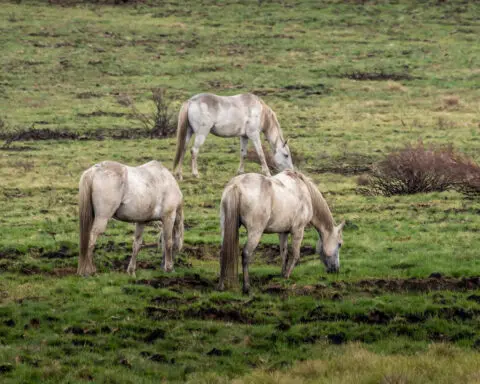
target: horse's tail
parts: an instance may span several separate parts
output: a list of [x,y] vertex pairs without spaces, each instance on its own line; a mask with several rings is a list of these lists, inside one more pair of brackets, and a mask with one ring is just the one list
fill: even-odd
[[185,151],[186,147],[186,139],[188,127],[188,109],[189,103],[187,100],[182,106],[179,113],[178,120],[177,131],[177,135],[176,152],[174,160],[174,164],[173,166],[175,170],[179,164],[182,155]]
[[85,264],[88,250],[90,234],[94,219],[94,212],[92,200],[92,189],[93,175],[90,169],[89,171],[84,172],[80,180],[79,187],[79,210],[80,232],[80,240],[79,267]]
[[183,246],[184,232],[184,223],[183,206],[183,202],[177,207],[173,231],[174,247],[174,251],[177,252],[181,250]]
[[221,217],[222,223],[221,223],[223,235],[220,258],[220,280],[221,288],[223,288],[222,282],[227,289],[228,288],[236,286],[238,283],[238,269],[239,247],[239,235],[240,213],[240,199],[238,187],[233,186],[227,193],[221,203]]

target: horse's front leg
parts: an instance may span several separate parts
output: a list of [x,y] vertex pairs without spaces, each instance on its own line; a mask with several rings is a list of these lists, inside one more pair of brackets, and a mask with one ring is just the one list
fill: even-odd
[[174,212],[163,219],[162,244],[163,242],[163,259],[162,266],[165,272],[173,272],[174,268],[173,257],[173,229],[175,218],[175,212]]
[[279,233],[280,254],[280,255],[282,262],[282,276],[284,276],[285,278],[288,260],[288,237],[289,233],[287,232],[285,233]]
[[263,151],[259,134],[254,135],[249,138],[251,139],[256,150],[258,156],[260,160],[262,171],[266,176],[271,176],[271,175],[270,171],[266,162],[265,156]]
[[294,268],[300,257],[300,249],[304,234],[304,228],[302,227],[303,228],[299,229],[292,233],[292,250],[293,256],[289,266],[287,268],[286,273],[284,276],[285,278],[289,278]]
[[242,253],[243,280],[243,293],[248,295],[250,288],[248,267],[249,261],[253,258],[253,254],[259,242],[262,235],[262,231],[249,231],[247,236],[247,242],[244,247]]
[[243,174],[244,172],[244,163],[246,156],[247,158],[248,141],[248,137],[244,136],[240,136],[240,164],[238,169],[237,174]]
[[145,225],[142,223],[136,223],[135,233],[134,238],[132,250],[132,254],[131,259],[127,268],[127,273],[133,277],[136,277],[136,257],[140,249],[141,249],[143,233]]

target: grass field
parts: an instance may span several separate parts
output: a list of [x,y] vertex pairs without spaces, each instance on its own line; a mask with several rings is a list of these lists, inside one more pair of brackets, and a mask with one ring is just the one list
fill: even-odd
[[[450,144],[480,162],[480,44],[480,3],[463,1],[210,1],[121,4],[116,6],[83,4],[64,6],[41,1],[1,2],[0,15],[2,42],[0,85],[0,133],[3,137],[32,127],[78,137],[74,140],[35,140],[14,142],[0,150],[0,382],[101,382],[130,383],[166,381],[268,383],[342,383],[479,382],[480,364],[480,200],[454,192],[387,197],[358,195],[356,179],[393,148],[422,139],[425,143]],[[135,166],[156,158],[171,169],[176,139],[150,139],[138,133],[135,139],[119,139],[142,129],[123,99],[130,97],[141,112],[152,112],[151,88],[166,87],[176,111],[184,100],[201,91],[226,95],[255,91],[275,110],[294,155],[295,165],[318,183],[337,221],[346,220],[339,275],[327,275],[313,250],[317,233],[307,230],[301,260],[288,281],[281,278],[277,235],[264,235],[251,269],[252,294],[216,291],[220,235],[218,217],[222,188],[237,171],[240,141],[209,136],[199,155],[200,180],[192,178],[187,154],[181,186],[185,199],[185,247],[172,274],[160,272],[160,256],[155,247],[145,247],[138,256],[137,280],[124,274],[132,245],[133,225],[112,221],[94,251],[98,275],[89,279],[75,276],[78,252],[77,190],[81,171],[106,158]],[[158,231],[153,225],[146,230],[145,243],[155,243]],[[245,170],[258,173],[261,166],[249,160]]]

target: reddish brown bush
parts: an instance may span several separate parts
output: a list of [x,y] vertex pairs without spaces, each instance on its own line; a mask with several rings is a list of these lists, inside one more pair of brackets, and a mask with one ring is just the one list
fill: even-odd
[[388,154],[386,158],[375,165],[368,186],[361,189],[363,193],[382,195],[386,196],[438,191],[444,191],[450,189],[456,189],[466,192],[480,191],[480,167],[465,155],[455,152],[452,146],[425,146],[421,140],[415,145],[408,145],[401,149]]
[[470,159],[465,158],[465,160],[462,169],[463,174],[458,175],[462,182],[458,184],[458,190],[466,194],[473,195],[480,195],[480,166],[474,162]]

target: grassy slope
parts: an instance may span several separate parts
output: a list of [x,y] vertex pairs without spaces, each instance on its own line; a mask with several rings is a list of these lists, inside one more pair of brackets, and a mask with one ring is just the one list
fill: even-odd
[[[87,280],[70,276],[77,262],[77,182],[81,172],[95,162],[108,158],[135,165],[155,158],[170,166],[174,151],[174,140],[97,141],[58,141],[15,144],[28,150],[0,152],[1,271],[0,360],[5,361],[7,382],[108,379],[120,382],[157,381],[161,379],[221,380],[217,375],[241,375],[254,368],[280,369],[299,359],[329,359],[325,341],[363,341],[373,352],[410,354],[425,351],[430,341],[454,342],[469,349],[478,338],[478,303],[471,298],[472,292],[388,292],[382,289],[354,289],[343,284],[367,278],[426,277],[435,271],[454,276],[479,276],[478,239],[480,204],[453,192],[392,198],[365,197],[355,194],[355,177],[341,171],[367,165],[395,145],[421,137],[427,141],[453,144],[478,159],[478,92],[480,49],[474,38],[480,34],[478,5],[455,2],[417,4],[405,1],[384,5],[307,1],[296,3],[224,3],[220,5],[194,2],[178,5],[123,7],[80,6],[63,8],[36,3],[2,4],[0,22],[3,41],[0,116],[10,128],[31,126],[85,132],[100,129],[109,132],[138,126],[128,118],[130,110],[116,101],[123,93],[132,96],[141,110],[149,111],[149,88],[166,85],[177,104],[200,91],[232,94],[247,91],[258,91],[275,110],[298,158],[297,165],[319,183],[337,219],[347,218],[341,273],[338,277],[326,276],[317,258],[306,255],[288,283],[278,277],[278,260],[271,260],[276,251],[258,252],[252,271],[255,291],[251,300],[234,293],[217,293],[212,289],[218,270],[218,205],[222,189],[238,165],[238,141],[209,137],[200,154],[201,180],[186,179],[181,186],[186,198],[187,248],[175,275],[179,278],[165,289],[136,283],[122,273],[134,229],[129,225],[113,221],[97,248],[96,259],[101,275]],[[138,274],[141,280],[159,279],[159,258],[154,249],[147,248],[139,255],[144,267]],[[354,81],[347,76],[362,73],[384,74],[398,80]],[[378,324],[360,314],[388,316]],[[318,287],[305,297],[294,287]],[[146,242],[155,242],[156,229],[147,230]],[[304,244],[314,245],[315,234],[309,230]],[[278,244],[274,235],[263,237],[263,244]],[[272,288],[289,289],[289,293],[271,294]],[[259,165],[249,162],[246,170],[259,171]],[[64,246],[64,253],[48,254]],[[454,95],[460,102],[447,102]]]

